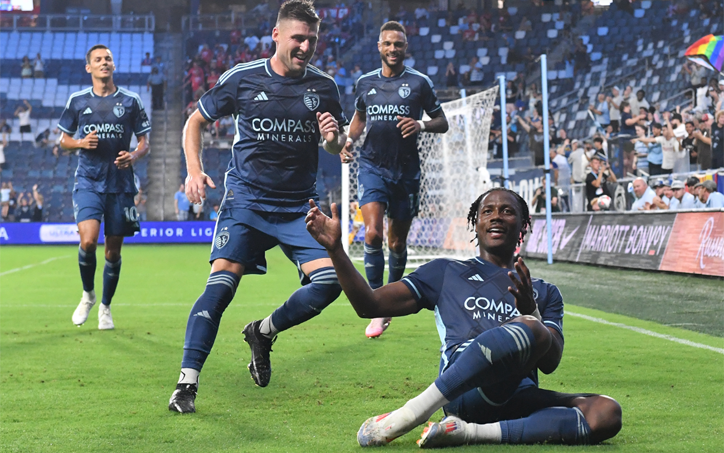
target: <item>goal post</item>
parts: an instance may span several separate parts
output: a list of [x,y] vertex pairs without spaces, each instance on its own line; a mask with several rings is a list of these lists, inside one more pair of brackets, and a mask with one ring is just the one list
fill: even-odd
[[[470,204],[484,191],[493,186],[487,169],[489,136],[494,107],[499,88],[496,86],[471,96],[444,103],[442,107],[448,120],[449,130],[444,134],[421,133],[418,139],[421,166],[420,199],[419,215],[413,220],[408,239],[408,266],[415,267],[438,257],[451,257],[465,259],[477,255],[466,220]],[[351,259],[362,260],[364,251],[364,228],[361,224],[354,205],[358,202],[357,181],[359,162],[356,158],[351,164],[342,164],[342,201],[341,211],[343,243]],[[355,145],[355,156],[358,156],[366,134],[366,130]],[[385,248],[387,243],[385,222]]]

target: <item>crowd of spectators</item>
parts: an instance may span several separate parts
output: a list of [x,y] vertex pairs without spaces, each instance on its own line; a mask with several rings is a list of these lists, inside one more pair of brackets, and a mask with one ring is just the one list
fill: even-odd
[[39,52],[35,58],[32,62],[27,55],[23,57],[21,64],[20,70],[20,74],[21,78],[44,78],[44,66],[45,64]]
[[16,192],[11,181],[3,181],[0,187],[0,213],[2,218],[2,222],[43,222],[44,196],[40,193],[37,183],[32,188],[32,192]]

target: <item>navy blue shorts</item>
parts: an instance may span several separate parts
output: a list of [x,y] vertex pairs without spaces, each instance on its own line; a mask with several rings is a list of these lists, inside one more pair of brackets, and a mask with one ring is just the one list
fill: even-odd
[[[454,415],[468,422],[480,424],[491,423],[503,420],[511,420],[526,417],[533,413],[545,408],[554,407],[573,407],[573,399],[580,397],[592,396],[595,394],[585,393],[568,394],[539,388],[530,377],[514,378],[499,384],[472,389],[449,403],[443,408],[446,415]],[[456,359],[456,353],[451,357],[451,364]]]
[[216,225],[210,258],[210,262],[220,258],[239,263],[245,266],[244,274],[265,274],[267,270],[265,252],[278,244],[289,259],[300,269],[302,264],[322,258],[329,258],[326,250],[313,239],[306,229],[305,217],[307,213],[271,213],[235,208],[225,208],[220,211]]
[[140,230],[139,216],[134,201],[135,195],[130,193],[99,193],[84,189],[80,190],[74,189],[72,194],[74,213],[76,223],[93,219],[104,223],[104,236],[123,236],[130,237]]
[[369,172],[360,171],[358,178],[358,193],[359,205],[362,206],[371,202],[376,202],[385,203],[386,207],[387,216],[392,219],[401,220],[409,220],[417,216],[419,209],[419,199],[420,179],[404,179],[396,182],[388,180],[377,175]]

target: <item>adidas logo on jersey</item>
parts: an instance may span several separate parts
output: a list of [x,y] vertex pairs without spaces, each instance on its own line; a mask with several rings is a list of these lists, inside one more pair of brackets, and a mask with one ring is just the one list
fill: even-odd
[[368,95],[373,95],[377,93],[375,89],[376,88],[372,88],[367,94]]
[[483,282],[485,280],[478,274],[476,274],[468,278],[468,280],[475,281]]
[[269,100],[266,94],[263,91],[257,95],[254,99],[256,101],[267,101]]
[[87,107],[83,112],[84,116],[86,114],[91,114],[93,113],[90,107]]

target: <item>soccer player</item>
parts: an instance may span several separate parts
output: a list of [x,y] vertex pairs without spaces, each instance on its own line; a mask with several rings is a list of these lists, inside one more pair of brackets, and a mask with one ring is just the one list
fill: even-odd
[[[104,220],[105,260],[101,306],[98,313],[100,330],[114,329],[110,305],[118,284],[121,268],[121,249],[124,237],[131,236],[140,230],[139,216],[133,200],[137,192],[132,165],[138,159],[146,155],[149,150],[148,134],[151,126],[140,97],[135,93],[116,86],[113,81],[114,63],[112,54],[108,46],[97,44],[86,53],[86,71],[91,75],[93,87],[71,94],[57,126],[61,131],[60,145],[64,150],[80,150],[73,191],[73,207],[80,238],[79,254],[78,258],[83,289],[81,301],[72,316],[72,322],[79,326],[85,323],[91,309],[95,304],[94,278],[96,269],[96,253],[101,221]],[[139,141],[134,151],[128,151],[134,133]]]
[[430,424],[419,442],[423,448],[480,443],[535,443],[542,442],[579,444],[602,441],[615,435],[621,428],[621,408],[614,399],[594,394],[566,394],[538,388],[537,370],[551,374],[560,363],[563,347],[563,303],[561,294],[555,285],[531,277],[522,259],[515,259],[515,251],[530,226],[529,208],[520,196],[504,188],[495,188],[480,196],[471,206],[468,217],[480,247],[480,256],[469,260],[436,259],[397,282],[375,290],[368,286],[342,249],[339,219],[325,217],[313,204],[307,218],[307,230],[328,250],[343,290],[360,317],[402,316],[419,312],[423,308],[435,311],[436,324],[443,343],[439,378],[424,391],[396,411],[367,419],[358,432],[360,446],[383,446],[425,422],[437,409],[444,408],[447,416],[442,422]]
[[265,319],[251,322],[242,330],[251,350],[251,362],[248,367],[254,382],[261,387],[267,386],[271,376],[270,351],[277,334],[314,317],[339,296],[341,289],[327,252],[306,232],[304,220],[309,198],[316,198],[316,179],[320,136],[327,153],[340,154],[347,136],[339,130],[347,121],[341,107],[338,89],[333,79],[322,71],[308,64],[315,52],[320,21],[310,0],[289,0],[281,6],[272,36],[277,46],[275,54],[270,58],[237,65],[220,77],[217,85],[203,96],[186,124],[184,141],[188,172],[185,191],[190,201],[199,204],[205,197],[205,186],[216,187],[201,166],[201,132],[206,125],[228,115],[233,115],[237,132],[225,181],[225,191],[216,226],[210,259],[211,271],[205,290],[193,306],[188,320],[179,382],[169,402],[169,410],[184,413],[194,412],[199,374],[212,348],[223,312],[231,301],[243,274],[266,274],[265,251],[278,245],[298,269],[302,287],[292,294],[286,302]]
[[[372,288],[382,287],[385,262],[383,251],[384,212],[388,215],[389,282],[399,281],[405,270],[407,259],[407,238],[413,218],[417,215],[419,206],[420,172],[420,160],[417,139],[420,132],[445,133],[448,129],[448,123],[429,77],[405,65],[403,61],[408,45],[404,27],[400,23],[392,21],[381,26],[378,47],[383,67],[359,77],[356,87],[356,110],[349,129],[347,142],[341,155],[342,163],[351,162],[353,145],[367,127],[367,133],[360,155],[360,167],[358,177],[358,195],[365,226],[364,260],[366,275]],[[390,318],[375,318],[364,331],[368,338],[380,337],[389,324]],[[423,110],[431,117],[430,121],[422,122]]]

